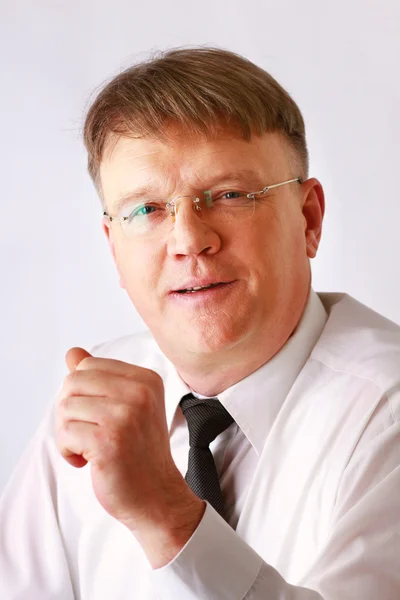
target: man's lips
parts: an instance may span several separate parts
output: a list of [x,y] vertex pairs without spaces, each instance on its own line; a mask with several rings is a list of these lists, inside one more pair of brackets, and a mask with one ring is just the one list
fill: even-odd
[[197,290],[193,290],[171,291],[168,296],[174,301],[179,303],[183,306],[195,306],[217,300],[217,302],[223,301],[227,293],[235,287],[237,280],[226,282],[220,282],[215,285]]
[[198,288],[202,288],[211,286],[215,286],[220,284],[231,283],[233,280],[204,279],[202,280],[193,280],[182,285],[179,288],[171,290],[170,294],[171,293],[183,292],[189,289]]

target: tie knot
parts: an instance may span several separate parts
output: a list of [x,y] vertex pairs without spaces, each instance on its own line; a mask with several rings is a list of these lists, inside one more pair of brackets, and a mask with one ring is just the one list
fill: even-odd
[[211,442],[230,425],[233,423],[234,419],[223,406],[217,398],[212,398],[198,399],[190,393],[181,398],[180,406],[187,421],[189,432],[189,442],[191,447],[208,447]]

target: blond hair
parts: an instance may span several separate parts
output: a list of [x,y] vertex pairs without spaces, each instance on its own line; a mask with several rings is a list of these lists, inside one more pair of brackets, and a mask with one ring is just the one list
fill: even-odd
[[111,79],[98,94],[87,113],[84,125],[83,137],[88,156],[88,170],[98,193],[102,197],[99,171],[105,147],[111,137],[126,136],[138,137],[152,136],[163,140],[165,127],[171,121],[193,132],[211,136],[218,126],[224,125],[237,128],[245,140],[250,140],[252,134],[261,135],[266,132],[280,132],[285,138],[300,172],[295,174],[307,179],[309,162],[303,117],[297,105],[291,97],[271,75],[247,59],[233,52],[217,48],[198,47],[194,48],[179,48],[161,52],[147,60],[131,66]]

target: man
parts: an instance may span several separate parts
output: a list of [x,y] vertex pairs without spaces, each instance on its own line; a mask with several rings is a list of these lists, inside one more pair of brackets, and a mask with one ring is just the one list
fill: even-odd
[[0,544],[2,599],[177,599],[394,600],[400,598],[400,429],[400,328],[344,294],[317,294],[311,287],[310,261],[318,252],[324,212],[324,193],[319,181],[308,177],[308,159],[303,120],[297,105],[271,76],[242,57],[226,51],[202,48],[173,51],[123,72],[106,85],[89,110],[84,131],[90,173],[103,204],[103,226],[123,286],[150,331],[107,342],[88,352],[81,348],[69,349],[66,358],[69,370],[54,404],[23,458],[2,499]]

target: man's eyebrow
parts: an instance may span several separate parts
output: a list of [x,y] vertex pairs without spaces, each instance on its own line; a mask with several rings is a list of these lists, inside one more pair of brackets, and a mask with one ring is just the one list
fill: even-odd
[[[209,189],[216,185],[223,183],[230,184],[235,184],[240,183],[250,185],[250,187],[259,184],[267,185],[267,183],[263,182],[262,178],[258,172],[251,169],[239,169],[238,171],[219,173],[215,175],[207,180],[207,185],[203,186],[204,190]],[[126,205],[133,201],[142,199],[159,198],[162,196],[157,192],[158,186],[146,185],[121,195],[117,199],[114,210],[118,212]],[[248,191],[254,191],[256,190],[250,189]]]
[[218,184],[223,183],[240,183],[250,185],[260,182],[262,178],[258,172],[251,169],[239,169],[233,172],[226,172],[217,174],[212,178],[208,179],[208,186],[211,187]]
[[150,197],[154,198],[160,196],[156,194],[156,188],[146,186],[138,188],[134,191],[127,192],[122,195],[118,197],[114,210],[119,211],[125,206],[131,202],[137,200]]

